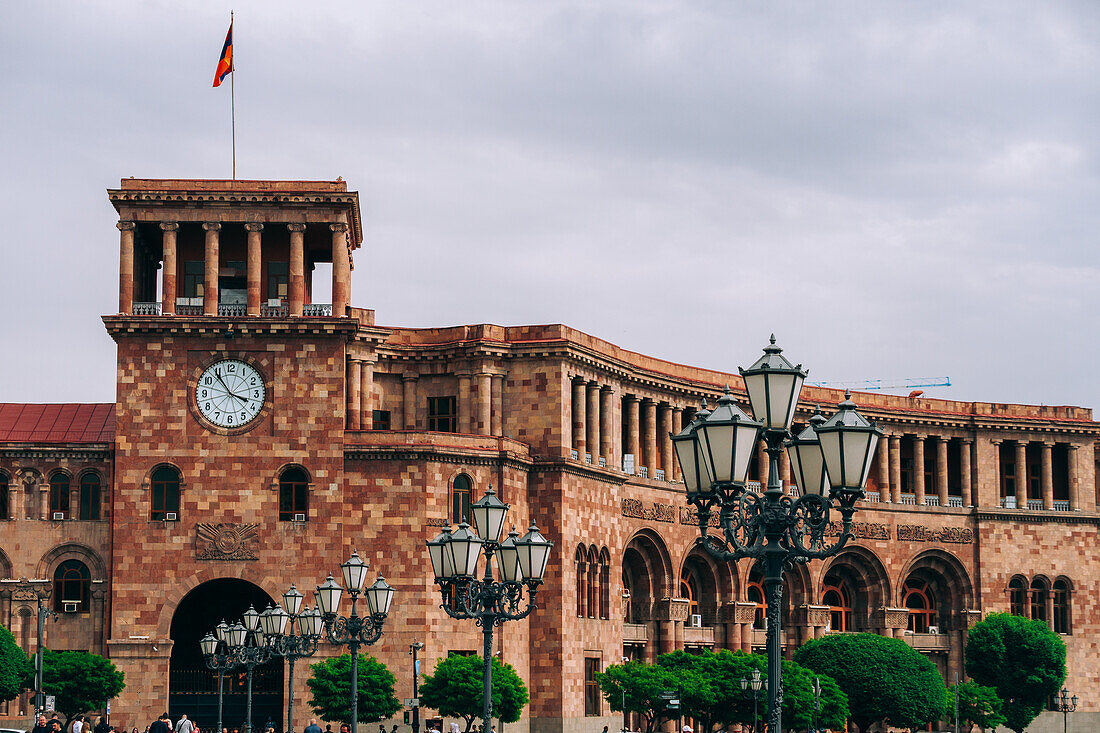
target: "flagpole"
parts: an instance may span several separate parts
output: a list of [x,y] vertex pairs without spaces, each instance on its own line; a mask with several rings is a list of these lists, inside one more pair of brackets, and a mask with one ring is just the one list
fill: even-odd
[[[232,60],[230,68],[231,84],[231,127],[232,149],[232,179],[236,180],[235,136],[235,73],[231,73],[235,70],[235,61],[236,51],[234,38],[234,46],[232,50]],[[231,9],[231,29],[233,25],[233,12]]]

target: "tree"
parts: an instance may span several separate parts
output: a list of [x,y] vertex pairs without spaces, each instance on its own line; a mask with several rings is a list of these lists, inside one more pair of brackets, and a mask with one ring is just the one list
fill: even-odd
[[679,709],[669,709],[669,702],[664,693],[677,692],[681,679],[679,671],[670,666],[648,665],[634,660],[621,664],[611,665],[595,675],[598,684],[612,710],[638,713],[646,723],[646,733],[651,733],[664,722],[676,718],[680,713]]
[[819,680],[820,692],[818,707],[817,722],[819,727],[831,729],[844,729],[849,717],[849,699],[836,681],[829,675],[816,672],[793,661],[783,661],[782,667],[783,671],[782,687],[783,693],[783,724],[793,730],[810,729],[814,722],[814,699],[813,688],[815,676]]
[[53,651],[45,648],[43,655],[43,690],[45,694],[55,696],[55,709],[71,720],[75,715],[102,708],[108,700],[119,695],[125,686],[124,675],[111,661],[95,654],[79,651]]
[[1005,718],[1001,713],[1003,702],[993,688],[980,685],[972,681],[963,683],[957,686],[948,688],[946,701],[948,717],[953,714],[957,695],[959,720],[969,726],[976,725],[983,730],[1004,724]]
[[26,681],[32,670],[32,666],[26,655],[16,642],[14,637],[6,627],[0,626],[0,702],[13,699],[19,695],[26,687]]
[[[310,665],[311,675],[307,682],[312,694],[309,703],[316,714],[327,720],[336,721],[351,721],[351,654],[345,654]],[[393,716],[403,706],[394,694],[395,677],[386,666],[374,658],[360,654],[358,661],[358,705],[357,710],[359,722],[374,722]]]
[[1066,650],[1064,642],[1044,622],[1004,613],[992,613],[969,631],[965,654],[967,674],[978,684],[992,687],[1004,702],[1002,710],[1006,726],[1019,733],[1041,712],[1047,699],[1059,690],[1066,676]]
[[903,641],[867,633],[831,635],[809,641],[796,651],[794,661],[821,674],[831,676],[847,696],[852,720],[861,731],[879,721],[898,727],[915,727],[941,718],[945,708],[946,689],[940,673],[931,662]]
[[[483,683],[484,663],[480,656],[459,656],[455,655],[439,661],[433,674],[426,676],[418,689],[422,706],[436,709],[445,716],[462,718],[466,723],[466,731],[470,730],[474,722],[483,713],[484,687]],[[523,709],[529,701],[529,695],[525,684],[512,666],[492,658],[492,706],[494,716],[504,723],[518,722]]]

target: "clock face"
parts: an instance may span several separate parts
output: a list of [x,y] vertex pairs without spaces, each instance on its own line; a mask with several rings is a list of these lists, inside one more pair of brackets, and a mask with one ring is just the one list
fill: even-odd
[[254,420],[260,413],[265,403],[266,389],[263,378],[255,368],[245,362],[234,359],[226,359],[213,363],[202,372],[195,387],[195,401],[199,411],[206,420],[219,427],[234,428],[246,425]]

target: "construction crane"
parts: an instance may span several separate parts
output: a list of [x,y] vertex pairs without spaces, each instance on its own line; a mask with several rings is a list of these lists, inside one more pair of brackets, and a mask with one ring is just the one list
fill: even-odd
[[843,389],[852,389],[858,391],[869,391],[889,389],[911,389],[909,397],[919,397],[923,392],[923,387],[948,387],[952,385],[949,377],[918,377],[914,378],[892,380],[876,379],[845,381],[811,381],[806,383],[812,386]]

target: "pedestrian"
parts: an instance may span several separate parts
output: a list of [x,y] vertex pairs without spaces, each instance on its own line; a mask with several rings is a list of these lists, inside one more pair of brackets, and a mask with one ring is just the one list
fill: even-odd
[[177,723],[174,729],[176,733],[194,733],[195,730],[194,725],[188,718],[186,714],[181,714],[180,719]]
[[83,729],[84,725],[84,715],[78,714],[74,719],[71,727],[72,733],[81,733]]
[[39,714],[36,719],[35,725],[27,733],[47,733],[48,728],[46,716],[43,714]]
[[311,718],[308,726],[304,729],[304,733],[323,733],[317,723],[316,719]]
[[398,726],[399,725],[395,724],[392,726],[392,730],[391,733],[398,733]]
[[172,733],[171,729],[167,722],[168,718],[168,714],[166,712],[161,714],[156,721],[151,724],[148,729],[149,733]]

